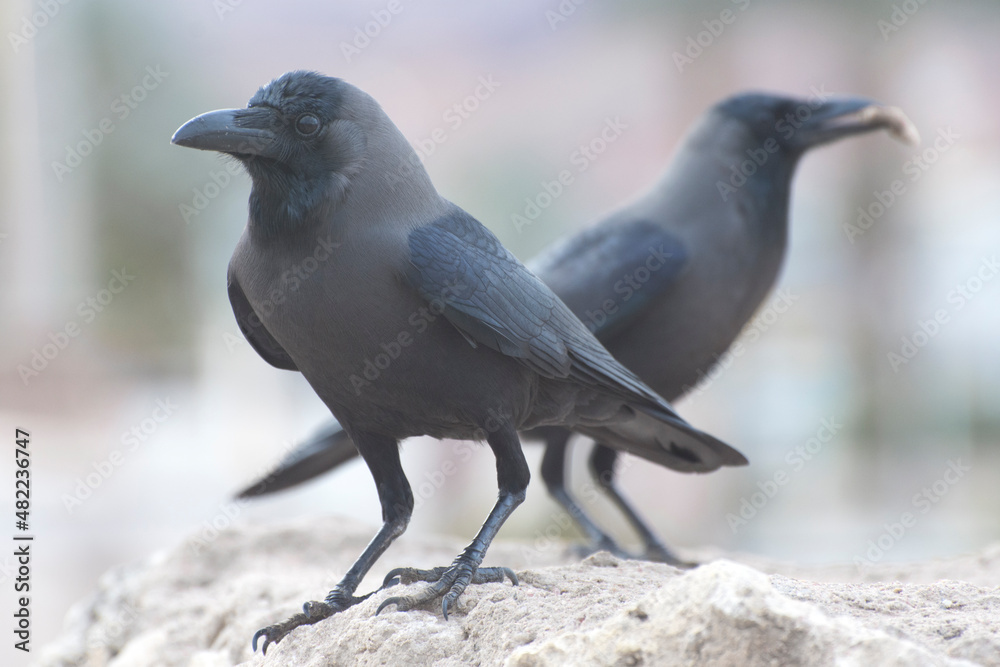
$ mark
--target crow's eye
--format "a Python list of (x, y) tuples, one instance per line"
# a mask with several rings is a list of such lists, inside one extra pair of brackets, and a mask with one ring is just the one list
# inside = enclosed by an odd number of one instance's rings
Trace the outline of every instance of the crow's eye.
[(308, 136), (313, 134), (320, 128), (320, 121), (314, 114), (306, 113), (298, 117), (295, 122), (295, 128), (301, 135)]

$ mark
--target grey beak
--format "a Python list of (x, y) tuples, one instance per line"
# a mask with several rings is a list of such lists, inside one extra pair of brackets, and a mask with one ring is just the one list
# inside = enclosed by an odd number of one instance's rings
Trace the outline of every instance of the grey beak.
[(276, 157), (277, 142), (275, 133), (269, 128), (275, 119), (273, 110), (266, 108), (255, 108), (251, 109), (227, 109), (208, 112), (191, 119), (177, 130), (171, 140), (171, 144), (203, 150), (217, 151), (237, 155), (250, 155), (264, 157)]
[(912, 144), (919, 143), (919, 135), (913, 123), (897, 108), (884, 106), (870, 99), (855, 97), (833, 98), (819, 106), (801, 129), (801, 141), (810, 146), (826, 143), (845, 136), (885, 129), (895, 138), (905, 143)]

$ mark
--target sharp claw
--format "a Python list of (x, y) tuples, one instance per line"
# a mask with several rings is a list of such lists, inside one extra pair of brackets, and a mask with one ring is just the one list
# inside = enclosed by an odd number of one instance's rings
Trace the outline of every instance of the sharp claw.
[[(382, 589), (398, 584), (400, 581), (400, 576), (404, 571), (405, 568), (396, 568), (387, 573), (383, 581)], [(396, 583), (390, 583), (394, 581)]]
[(312, 601), (307, 602), (302, 606), (303, 611), (280, 623), (268, 626), (257, 631), (252, 638), (252, 649), (256, 652), (259, 639), (263, 638), (262, 652), (266, 655), (267, 648), (271, 645), (277, 644), (288, 634), (293, 630), (304, 625), (311, 625), (323, 620), (368, 598), (370, 594), (360, 597), (354, 597), (338, 589), (333, 589), (327, 599), (333, 599), (335, 603)]
[(449, 619), (449, 610), (469, 584), (501, 583), (509, 579), (513, 586), (520, 585), (517, 576), (510, 568), (502, 567), (481, 568), (456, 562), (450, 567), (435, 568), (430, 570), (419, 570), (411, 568), (397, 568), (388, 573), (383, 582), (383, 589), (395, 584), (422, 581), (432, 584), (419, 594), (411, 596), (400, 596), (388, 598), (381, 603), (375, 613), (379, 614), (388, 606), (395, 605), (398, 611), (404, 612), (419, 606), (437, 597), (441, 597), (441, 610), (445, 621)]
[[(269, 646), (273, 643), (277, 644), (277, 641), (272, 642), (270, 635), (272, 631), (272, 627), (268, 627), (259, 630), (255, 633), (252, 639), (252, 648), (255, 653), (257, 649), (257, 643), (260, 638), (265, 637), (261, 648), (262, 654), (266, 656), (266, 652)], [(280, 635), (278, 639), (280, 642)]]
[(379, 615), (384, 608), (391, 605), (395, 605), (398, 607), (401, 602), (402, 602), (402, 598), (398, 597), (392, 597), (385, 600), (381, 603), (376, 611), (376, 616)]
[(257, 643), (259, 639), (262, 635), (266, 635), (266, 631), (262, 629), (257, 631), (253, 636), (252, 641), (252, 651), (256, 653), (257, 647)]

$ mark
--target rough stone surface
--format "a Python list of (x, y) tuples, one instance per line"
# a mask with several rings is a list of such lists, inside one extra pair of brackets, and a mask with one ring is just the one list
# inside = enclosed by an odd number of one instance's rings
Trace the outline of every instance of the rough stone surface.
[[(45, 667), (72, 665), (123, 667), (190, 665), (197, 667), (245, 665), (509, 665), (519, 667), (558, 665), (1000, 665), (1000, 550), (999, 544), (976, 554), (925, 563), (806, 568), (735, 555), (713, 554), (713, 560), (689, 572), (643, 561), (623, 561), (603, 552), (578, 562), (568, 549), (539, 552), (520, 544), (496, 543), (488, 561), (515, 567), (521, 583), (471, 586), (445, 622), (437, 605), (405, 613), (389, 610), (373, 615), (381, 600), (405, 588), (378, 593), (364, 603), (313, 626), (299, 628), (264, 656), (250, 652), (250, 638), (257, 629), (297, 612), (305, 599), (321, 599), (369, 540), (373, 528), (330, 519), (277, 526), (243, 526), (225, 531), (210, 543), (195, 537), (171, 553), (159, 554), (144, 563), (114, 568), (103, 577), (97, 591), (70, 612), (62, 640), (44, 651), (39, 663)], [(429, 567), (449, 563), (463, 544), (403, 538), (387, 552), (362, 588), (372, 589), (391, 566)]]

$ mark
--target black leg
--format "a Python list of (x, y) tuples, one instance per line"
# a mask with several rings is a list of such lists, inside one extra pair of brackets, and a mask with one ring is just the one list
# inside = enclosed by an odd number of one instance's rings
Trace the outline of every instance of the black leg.
[(355, 598), (354, 592), (371, 567), (396, 538), (404, 532), (411, 516), (414, 502), (410, 487), (400, 464), (397, 442), (388, 437), (356, 432), (351, 432), (354, 442), (369, 468), (375, 481), (382, 509), (383, 526), (344, 577), (327, 596), (323, 602), (311, 601), (304, 604), (303, 611), (282, 622), (259, 630), (253, 637), (252, 644), (254, 652), (259, 638), (264, 637), (262, 650), (265, 654), (269, 644), (276, 644), (292, 630), (299, 626), (313, 624), (368, 598), (371, 593)]
[(595, 480), (626, 517), (631, 526), (639, 533), (644, 545), (643, 559), (667, 563), (679, 567), (690, 567), (694, 565), (681, 560), (665, 547), (620, 493), (614, 483), (614, 466), (618, 455), (617, 451), (597, 443), (591, 453), (589, 464), (590, 470)]
[(508, 568), (479, 568), (490, 544), (505, 521), (517, 506), (523, 502), (530, 475), (516, 431), (508, 424), (488, 434), (487, 441), (496, 456), (499, 493), (498, 500), (474, 540), (453, 562), (449, 567), (424, 571), (408, 568), (394, 570), (387, 575), (384, 586), (399, 580), (408, 583), (415, 581), (433, 582), (420, 593), (410, 596), (391, 597), (382, 602), (377, 613), (389, 605), (395, 605), (399, 611), (406, 611), (433, 599), (442, 598), (442, 613), (447, 620), (449, 606), (457, 599), (470, 583), (481, 583), (487, 581), (502, 581), (506, 575), (517, 585), (516, 578)]
[(588, 542), (587, 553), (604, 550), (623, 557), (628, 557), (614, 540), (597, 526), (576, 502), (567, 489), (565, 479), (567, 464), (567, 448), (571, 432), (561, 427), (542, 427), (534, 430), (532, 434), (542, 437), (546, 444), (541, 469), (541, 475), (552, 498), (564, 508), (585, 533)]

